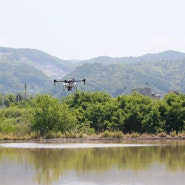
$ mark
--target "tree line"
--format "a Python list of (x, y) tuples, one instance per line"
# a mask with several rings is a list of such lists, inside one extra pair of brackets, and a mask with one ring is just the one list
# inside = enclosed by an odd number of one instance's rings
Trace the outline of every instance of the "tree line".
[(38, 96), (25, 99), (23, 98), (18, 102), (15, 95), (0, 95), (0, 135), (12, 135), (21, 136), (38, 135), (50, 137), (57, 137), (57, 134), (63, 134), (72, 132), (77, 133), (89, 134), (98, 133), (109, 131), (113, 132), (118, 131), (125, 134), (130, 133), (149, 133), (147, 134), (168, 133), (172, 132), (179, 133), (184, 132), (185, 128), (185, 94), (180, 94), (170, 93), (164, 96), (164, 98), (160, 100), (154, 100), (149, 97), (135, 93), (127, 95), (121, 95), (114, 98), (107, 93), (101, 92), (88, 92), (78, 91), (60, 99), (47, 94), (38, 95)]

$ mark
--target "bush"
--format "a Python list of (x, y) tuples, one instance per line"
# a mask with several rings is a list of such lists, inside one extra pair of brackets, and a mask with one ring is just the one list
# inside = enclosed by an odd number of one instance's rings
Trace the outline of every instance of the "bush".
[(174, 137), (178, 135), (177, 134), (176, 131), (172, 131), (171, 133), (170, 131), (170, 136)]
[(102, 137), (109, 138), (107, 137), (111, 137), (111, 133), (107, 130), (102, 133)]
[(157, 136), (162, 137), (166, 137), (168, 135), (164, 132), (160, 132), (162, 133), (158, 133)]
[(102, 137), (109, 138), (122, 138), (123, 136), (123, 135), (122, 131), (111, 132), (107, 130), (102, 133)]

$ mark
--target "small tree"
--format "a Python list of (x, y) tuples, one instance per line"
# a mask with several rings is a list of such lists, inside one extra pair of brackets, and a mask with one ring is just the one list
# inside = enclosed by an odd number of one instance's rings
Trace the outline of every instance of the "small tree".
[(69, 109), (66, 105), (62, 105), (57, 98), (54, 98), (48, 95), (40, 95), (35, 99), (34, 100), (35, 111), (34, 114), (34, 123), (32, 128), (36, 131), (40, 131), (42, 135), (46, 134), (52, 131), (57, 132), (59, 131), (64, 132), (67, 130), (72, 129), (76, 121), (75, 117), (73, 115)]
[(185, 126), (184, 118), (185, 116), (185, 96), (184, 94), (180, 94), (170, 93), (165, 96), (163, 101), (167, 104), (168, 108), (167, 116), (166, 117), (166, 128), (165, 128), (168, 133), (170, 133), (172, 131), (176, 131), (177, 133), (183, 131), (183, 130)]

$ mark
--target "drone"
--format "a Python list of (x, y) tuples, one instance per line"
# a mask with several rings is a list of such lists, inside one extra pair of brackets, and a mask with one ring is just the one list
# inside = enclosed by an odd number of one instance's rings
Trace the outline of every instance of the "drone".
[(85, 85), (86, 79), (78, 80), (76, 80), (73, 78), (66, 80), (58, 80), (54, 79), (54, 84), (55, 86), (56, 82), (63, 82), (63, 90), (64, 92), (67, 88), (68, 91), (72, 90), (73, 87), (75, 91), (76, 89), (77, 91), (77, 87), (76, 82), (84, 82), (84, 86)]

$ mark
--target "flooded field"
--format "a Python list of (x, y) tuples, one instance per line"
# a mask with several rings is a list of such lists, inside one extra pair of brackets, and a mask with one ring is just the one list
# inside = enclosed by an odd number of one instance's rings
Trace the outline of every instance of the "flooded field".
[(99, 143), (17, 143), (0, 143), (0, 184), (5, 185), (81, 185), (161, 185), (172, 185), (176, 184), (180, 185), (184, 185), (185, 169), (185, 141), (152, 142), (148, 141), (147, 143), (137, 141), (139, 142)]

